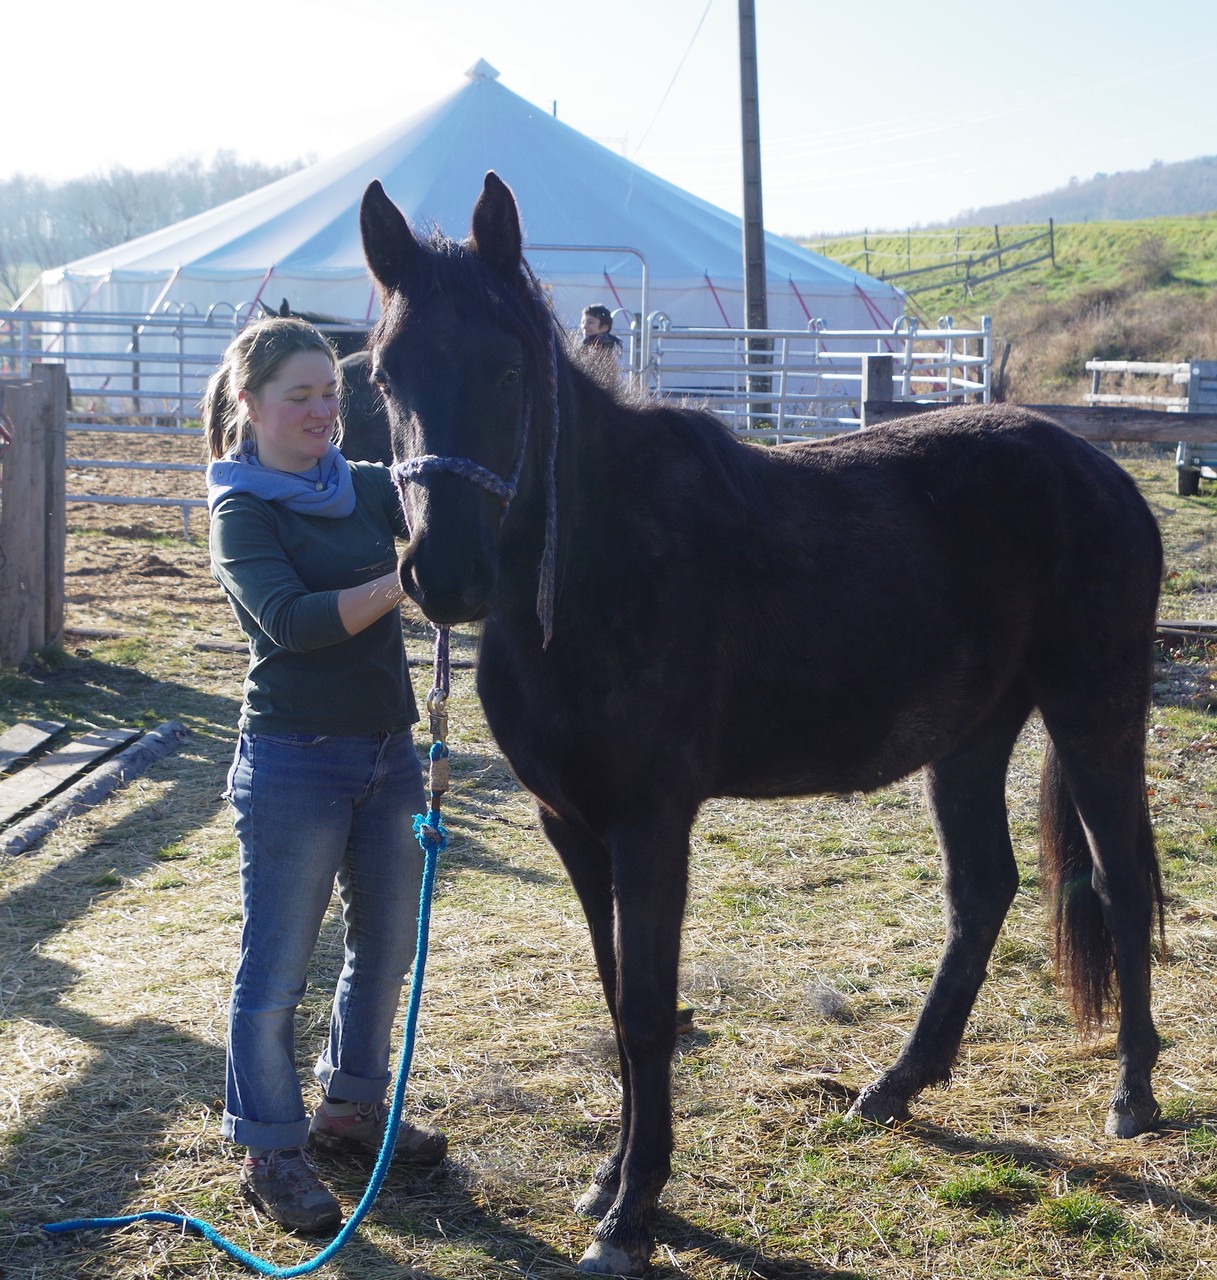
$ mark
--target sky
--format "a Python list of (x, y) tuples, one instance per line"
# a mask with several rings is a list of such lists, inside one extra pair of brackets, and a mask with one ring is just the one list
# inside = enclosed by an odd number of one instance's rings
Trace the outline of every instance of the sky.
[[(425, 109), (465, 84), (464, 72), (482, 58), (498, 69), (502, 85), (648, 170), (737, 215), (742, 211), (738, 0), (200, 0), (61, 0), (52, 6), (10, 2), (3, 15), (5, 124), (0, 136), (0, 179), (19, 172), (53, 181), (124, 167), (140, 171), (193, 155), (207, 162), (221, 149), (267, 163), (328, 158)], [(1015, 4), (913, 5), (904, 0), (870, 0), (864, 5), (818, 0), (755, 0), (764, 220), (769, 231), (796, 236), (914, 227), (1095, 176), (1217, 154), (1217, 9), (1216, 0), (1025, 0)]]

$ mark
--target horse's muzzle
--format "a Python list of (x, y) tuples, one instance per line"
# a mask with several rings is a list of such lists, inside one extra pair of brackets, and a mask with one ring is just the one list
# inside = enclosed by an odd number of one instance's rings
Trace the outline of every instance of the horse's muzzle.
[(399, 559), (398, 572), (403, 589), (433, 624), (441, 626), (477, 621), (485, 617), (489, 611), (495, 579), (493, 571), (487, 566), (466, 566), (463, 573), (453, 573), (450, 566), (431, 565), (424, 549), (411, 541)]

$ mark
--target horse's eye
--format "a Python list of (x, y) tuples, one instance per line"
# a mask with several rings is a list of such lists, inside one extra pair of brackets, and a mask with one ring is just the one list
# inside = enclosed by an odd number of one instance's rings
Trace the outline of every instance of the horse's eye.
[(509, 367), (502, 376), (500, 385), (507, 387), (518, 384), (522, 376), (522, 369), (519, 365)]
[(378, 365), (372, 368), (370, 375), (370, 379), (375, 386), (383, 393), (388, 393), (390, 385), (388, 375), (382, 367)]

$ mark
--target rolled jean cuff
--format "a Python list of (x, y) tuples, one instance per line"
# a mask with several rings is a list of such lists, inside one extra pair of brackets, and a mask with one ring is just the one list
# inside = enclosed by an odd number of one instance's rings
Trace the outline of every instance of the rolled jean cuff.
[(391, 1079), (388, 1075), (373, 1080), (352, 1075), (335, 1068), (323, 1056), (318, 1059), (313, 1072), (327, 1095), (332, 1098), (354, 1103), (378, 1103), (385, 1099)]
[(302, 1147), (308, 1142), (309, 1122), (308, 1116), (293, 1122), (259, 1122), (245, 1119), (224, 1111), (221, 1132), (225, 1138), (242, 1145), (270, 1149), (280, 1149)]

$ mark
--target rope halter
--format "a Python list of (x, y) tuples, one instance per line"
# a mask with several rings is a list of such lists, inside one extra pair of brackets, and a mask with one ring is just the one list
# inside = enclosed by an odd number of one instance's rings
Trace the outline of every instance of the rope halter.
[[(524, 424), (519, 451), (510, 476), (505, 478), (466, 457), (425, 454), (392, 463), (389, 468), (404, 512), (406, 508), (406, 486), (432, 475), (447, 473), (467, 480), (501, 498), (504, 517), (517, 492), (529, 441), (532, 422), (532, 398), (530, 394), (525, 401)], [(549, 438), (546, 445), (544, 483), (545, 518), (544, 545), (540, 567), (537, 602), (537, 616), (542, 628), (544, 648), (552, 638), (557, 538), (556, 461), (559, 418), (557, 387), (557, 346), (552, 328), (549, 335), (546, 388), (551, 418)]]

